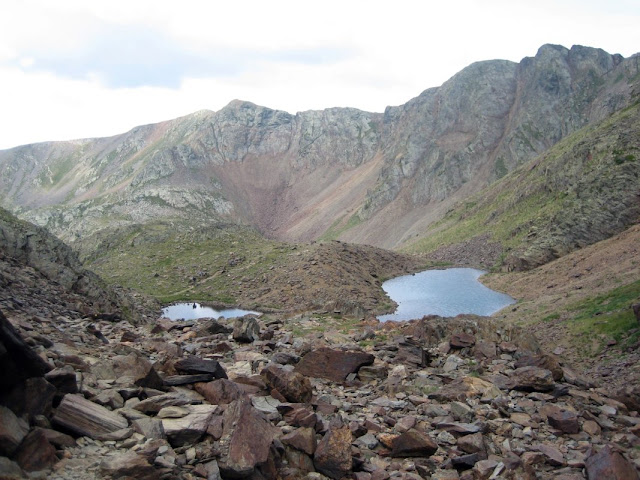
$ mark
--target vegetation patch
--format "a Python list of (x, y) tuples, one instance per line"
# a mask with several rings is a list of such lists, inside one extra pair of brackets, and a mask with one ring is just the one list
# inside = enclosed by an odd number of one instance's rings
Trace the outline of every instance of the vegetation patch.
[(595, 335), (600, 337), (600, 349), (610, 339), (622, 342), (624, 346), (636, 343), (640, 338), (640, 327), (630, 305), (640, 302), (640, 280), (629, 284), (615, 288), (604, 294), (584, 300), (570, 306), (568, 310), (571, 316), (569, 323), (571, 330), (577, 335), (587, 338), (591, 338)]

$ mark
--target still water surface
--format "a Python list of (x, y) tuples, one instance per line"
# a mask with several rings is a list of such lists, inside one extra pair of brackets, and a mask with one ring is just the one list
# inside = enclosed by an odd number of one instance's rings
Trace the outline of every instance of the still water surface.
[(227, 318), (240, 317), (247, 314), (259, 314), (259, 312), (250, 311), (238, 309), (232, 309), (218, 310), (195, 303), (179, 303), (163, 308), (162, 312), (162, 316), (170, 319), (171, 320), (189, 320), (201, 318), (217, 318), (222, 317)]
[(419, 319), (423, 316), (432, 314), (446, 317), (450, 317), (465, 313), (481, 315), (490, 315), (515, 302), (513, 298), (505, 294), (494, 291), (483, 285), (477, 279), (486, 272), (480, 270), (468, 268), (451, 268), (444, 270), (429, 270), (414, 274), (395, 278), (383, 283), (382, 287), (389, 296), (399, 305), (395, 313), (377, 317), (381, 321), (397, 321), (415, 319)]

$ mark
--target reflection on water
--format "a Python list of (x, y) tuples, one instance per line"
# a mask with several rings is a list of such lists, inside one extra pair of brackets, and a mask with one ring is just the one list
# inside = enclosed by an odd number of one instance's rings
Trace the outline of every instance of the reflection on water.
[(162, 316), (170, 319), (171, 320), (189, 320), (201, 318), (217, 318), (221, 317), (226, 318), (240, 317), (249, 314), (255, 314), (260, 315), (259, 312), (250, 311), (239, 309), (230, 309), (218, 310), (195, 303), (179, 303), (163, 308), (162, 312)]
[(505, 294), (494, 291), (481, 284), (478, 279), (484, 272), (480, 270), (468, 268), (453, 268), (444, 270), (428, 270), (412, 275), (398, 277), (383, 283), (382, 287), (389, 296), (399, 305), (395, 313), (377, 317), (380, 321), (418, 319), (431, 314), (446, 317), (450, 317), (465, 313), (481, 315), (490, 315), (503, 308), (515, 302), (513, 298)]

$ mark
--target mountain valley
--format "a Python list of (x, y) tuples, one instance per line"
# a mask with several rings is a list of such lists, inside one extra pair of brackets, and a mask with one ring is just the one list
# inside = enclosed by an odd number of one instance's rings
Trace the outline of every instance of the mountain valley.
[[(105, 479), (294, 479), (421, 480), (640, 478), (640, 55), (625, 58), (590, 47), (547, 45), (518, 63), (494, 59), (472, 64), (440, 86), (378, 114), (345, 107), (291, 114), (236, 99), (219, 112), (203, 111), (112, 137), (26, 145), (0, 152), (0, 368), (7, 373), (0, 380), (0, 478)], [(490, 271), (481, 282), (516, 299), (517, 303), (489, 317), (466, 315), (381, 323), (374, 317), (396, 308), (380, 286), (391, 277), (448, 266), (469, 266)], [(161, 306), (177, 301), (202, 302), (216, 307), (237, 306), (262, 312), (260, 316), (173, 322), (160, 316)]]

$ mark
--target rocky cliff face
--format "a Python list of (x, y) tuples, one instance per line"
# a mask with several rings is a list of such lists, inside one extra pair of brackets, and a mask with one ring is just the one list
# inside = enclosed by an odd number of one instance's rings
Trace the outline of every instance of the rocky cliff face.
[(110, 138), (31, 145), (0, 152), (0, 198), (4, 205), (70, 241), (109, 226), (142, 223), (159, 217), (181, 223), (215, 219), (254, 225), (269, 236), (286, 239), (307, 240), (324, 236), (394, 248), (423, 234), (430, 223), (439, 217), (454, 201), (475, 192), (548, 148), (566, 135), (629, 104), (640, 63), (638, 56), (627, 59), (592, 48), (544, 45), (535, 56), (517, 63), (495, 60), (470, 65), (440, 87), (430, 89), (400, 107), (390, 107), (382, 114), (339, 108), (290, 114), (235, 100), (219, 112), (204, 111), (171, 121), (137, 128), (125, 134)]
[(120, 318), (127, 318), (134, 321), (139, 319), (131, 317), (128, 302), (113, 291), (94, 273), (83, 268), (75, 254), (69, 247), (40, 227), (19, 220), (3, 209), (0, 209), (0, 284), (2, 292), (0, 296), (0, 307), (5, 310), (24, 309), (27, 304), (33, 308), (32, 314), (69, 315)]

